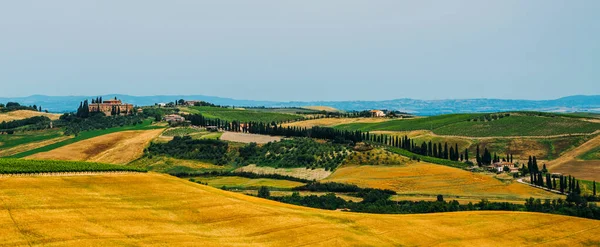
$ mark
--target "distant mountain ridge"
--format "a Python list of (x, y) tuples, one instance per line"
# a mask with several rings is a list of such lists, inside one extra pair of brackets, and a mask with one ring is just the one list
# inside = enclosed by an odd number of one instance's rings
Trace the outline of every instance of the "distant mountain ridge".
[[(381, 109), (398, 110), (419, 115), (433, 115), (453, 113), (478, 112), (519, 111), (526, 110), (550, 112), (593, 112), (600, 113), (600, 95), (593, 95), (589, 96), (581, 95), (570, 96), (552, 100), (517, 100), (495, 99), (456, 99), (434, 100), (400, 99), (376, 101), (295, 101), (285, 102), (271, 101), (243, 100), (220, 97), (199, 95), (167, 95), (145, 96), (135, 96), (119, 94), (101, 95), (104, 99), (116, 97), (128, 103), (141, 106), (164, 102), (171, 102), (179, 99), (192, 100), (204, 100), (218, 105), (282, 107), (323, 106), (328, 106), (344, 110), (358, 110)], [(11, 101), (27, 105), (39, 105), (51, 112), (68, 112), (75, 111), (81, 101), (98, 97), (96, 96), (55, 96), (33, 95), (25, 97), (0, 97), (0, 103)]]

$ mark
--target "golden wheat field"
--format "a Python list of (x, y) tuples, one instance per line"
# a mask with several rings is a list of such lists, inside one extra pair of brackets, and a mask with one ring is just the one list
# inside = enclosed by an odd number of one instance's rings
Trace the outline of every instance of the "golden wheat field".
[(385, 166), (345, 165), (339, 168), (324, 181), (356, 184), (361, 187), (368, 187), (395, 190), (398, 194), (407, 196), (424, 195), (433, 196), (438, 194), (463, 197), (474, 199), (501, 199), (507, 201), (522, 201), (530, 197), (541, 198), (560, 198), (559, 195), (525, 185), (516, 182), (506, 183), (487, 175), (445, 166), (421, 162), (415, 162), (400, 166)]
[(45, 116), (51, 119), (52, 120), (57, 120), (61, 115), (62, 114), (47, 113), (28, 110), (16, 110), (18, 111), (13, 111), (5, 113), (1, 113), (0, 116), (0, 122), (6, 121), (6, 122), (23, 119), (29, 118), (37, 116)]
[(388, 121), (391, 119), (381, 118), (323, 118), (317, 119), (307, 120), (283, 124), (284, 127), (291, 126), (311, 128), (311, 127), (316, 126), (330, 127), (339, 125), (343, 124), (358, 123), (374, 123)]
[(510, 246), (539, 244), (561, 246), (600, 245), (600, 221), (565, 216), (515, 212), (467, 212), (405, 215), (378, 215), (320, 210), (289, 205), (209, 187), (166, 175), (152, 174), (123, 174), (117, 175), (46, 177), (0, 177), (0, 227), (0, 244), (7, 246), (136, 246), (140, 245), (155, 246), (328, 246), (398, 246), (403, 245), (440, 246)]
[(125, 164), (134, 160), (141, 156), (145, 147), (149, 144), (150, 141), (160, 135), (163, 129), (157, 129), (153, 130), (122, 131), (88, 139), (71, 144), (46, 152), (39, 153), (26, 157), (32, 159), (66, 160), (77, 161), (89, 161), (116, 164)]

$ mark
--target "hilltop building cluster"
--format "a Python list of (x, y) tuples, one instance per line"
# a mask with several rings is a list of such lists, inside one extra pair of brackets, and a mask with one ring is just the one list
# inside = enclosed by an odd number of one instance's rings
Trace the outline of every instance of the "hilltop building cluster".
[(134, 106), (132, 104), (128, 104), (124, 103), (120, 100), (115, 97), (114, 99), (106, 100), (102, 101), (101, 97), (100, 99), (92, 100), (92, 103), (88, 105), (89, 112), (103, 112), (106, 116), (119, 115), (129, 115), (133, 114), (133, 110)]

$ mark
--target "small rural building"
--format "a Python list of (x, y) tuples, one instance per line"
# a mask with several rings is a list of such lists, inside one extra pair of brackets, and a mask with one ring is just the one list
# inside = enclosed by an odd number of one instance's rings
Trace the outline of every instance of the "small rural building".
[(195, 106), (196, 103), (200, 103), (202, 101), (192, 100), (190, 101), (185, 101), (185, 103), (183, 103), (187, 106)]
[(501, 162), (496, 162), (492, 164), (489, 168), (493, 169), (498, 172), (503, 172), (505, 166), (509, 168), (510, 169), (510, 173), (515, 173), (519, 171), (519, 168), (514, 165), (514, 163), (503, 161), (499, 161)]
[(171, 114), (169, 115), (165, 115), (163, 118), (163, 120), (169, 122), (169, 123), (174, 122), (184, 122), (185, 120), (185, 118), (179, 115), (175, 114)]
[(379, 110), (372, 110), (370, 111), (373, 118), (374, 117), (385, 117), (386, 115), (383, 111)]
[(160, 107), (164, 107), (168, 104), (164, 103), (157, 103), (155, 105)]
[(218, 131), (218, 127), (216, 126), (206, 126), (207, 131), (216, 132)]
[(137, 113), (139, 114), (143, 113), (143, 109), (141, 108), (137, 108)]

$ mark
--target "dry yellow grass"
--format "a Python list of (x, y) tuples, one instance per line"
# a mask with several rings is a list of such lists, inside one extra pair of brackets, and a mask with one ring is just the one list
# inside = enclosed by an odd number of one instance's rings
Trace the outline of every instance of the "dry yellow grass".
[(47, 113), (28, 110), (17, 110), (19, 111), (14, 111), (0, 114), (0, 122), (4, 121), (8, 122), (9, 121), (24, 119), (29, 118), (36, 116), (45, 116), (51, 119), (51, 120), (55, 120), (59, 118), (62, 114)]
[(0, 157), (8, 156), (27, 151), (52, 144), (72, 138), (72, 136), (63, 136), (55, 138), (38, 142), (30, 143), (25, 144), (14, 147), (7, 149), (0, 150)]
[(196, 177), (195, 179), (204, 183), (206, 183), (210, 186), (220, 188), (223, 186), (232, 187), (253, 187), (257, 188), (261, 186), (265, 186), (279, 188), (287, 188), (289, 189), (303, 185), (304, 183), (286, 180), (275, 179), (261, 178), (254, 179), (242, 177), (232, 176), (223, 176), (219, 177)]
[(295, 122), (283, 124), (284, 127), (291, 126), (301, 127), (305, 127), (309, 128), (315, 126), (331, 127), (343, 124), (358, 123), (374, 123), (388, 121), (391, 119), (383, 118), (323, 118), (321, 119), (315, 119)]
[(32, 159), (70, 160), (73, 161), (90, 161), (117, 164), (125, 164), (134, 160), (141, 156), (144, 148), (148, 145), (150, 141), (159, 135), (164, 130), (160, 129), (153, 130), (133, 131), (125, 131), (113, 133), (81, 141), (68, 145), (46, 152), (39, 153), (26, 157)]
[(301, 168), (278, 168), (258, 166), (254, 164), (238, 168), (236, 171), (241, 172), (250, 172), (260, 174), (276, 174), (290, 176), (304, 179), (313, 180), (319, 180), (327, 177), (333, 172), (329, 171), (326, 171), (322, 168), (311, 169)]
[(402, 246), (409, 245), (434, 246), (515, 246), (539, 244), (557, 246), (599, 245), (600, 241), (600, 221), (564, 216), (517, 212), (469, 212), (405, 215), (379, 215), (329, 211), (294, 206), (208, 187), (165, 175), (151, 174), (128, 174), (124, 175), (110, 175), (63, 177), (22, 177), (0, 178), (0, 242), (6, 246), (48, 245), (57, 246), (137, 246), (141, 245), (164, 246), (294, 246), (302, 245), (319, 246)]
[(336, 112), (340, 112), (342, 111), (338, 109), (333, 107), (325, 106), (307, 106), (305, 107), (301, 107), (303, 108), (313, 110), (319, 111)]
[(328, 181), (355, 184), (359, 186), (394, 190), (401, 195), (424, 195), (433, 196), (439, 194), (451, 196), (459, 196), (482, 199), (523, 200), (530, 197), (541, 198), (559, 198), (559, 195), (533, 188), (529, 186), (515, 182), (505, 183), (485, 174), (475, 173), (455, 168), (419, 162), (401, 166), (366, 166), (346, 165), (338, 169), (323, 181)]

